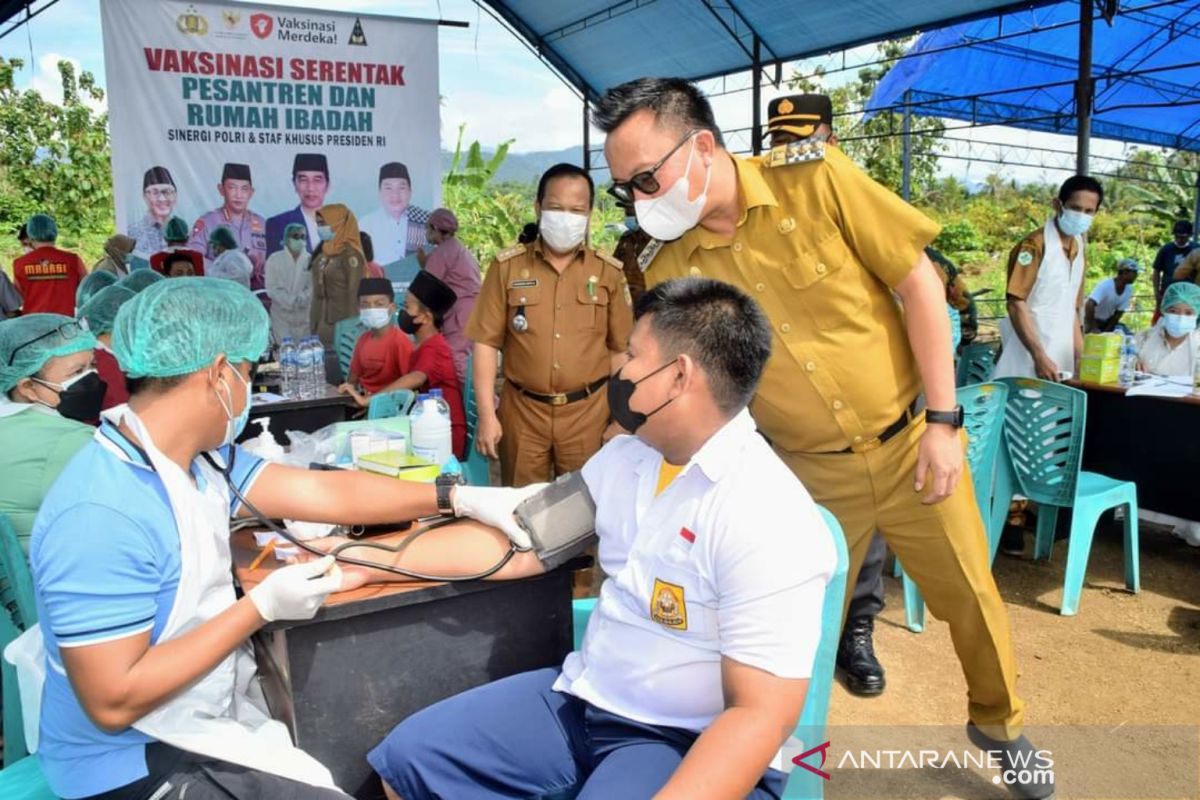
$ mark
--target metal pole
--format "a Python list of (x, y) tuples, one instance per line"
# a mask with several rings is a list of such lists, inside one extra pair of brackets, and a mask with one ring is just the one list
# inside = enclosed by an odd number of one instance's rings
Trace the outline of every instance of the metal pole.
[(911, 108), (909, 104), (910, 92), (906, 91), (904, 95), (904, 108), (902, 128), (902, 181), (901, 194), (904, 201), (909, 201), (911, 194)]
[(756, 34), (753, 39), (752, 52), (753, 69), (752, 88), (752, 132), (751, 137), (752, 153), (757, 156), (762, 152), (763, 144), (761, 106), (761, 42)]
[(1193, 231), (1200, 229), (1200, 171), (1198, 171), (1196, 181), (1196, 190), (1194, 199), (1193, 218)]
[(583, 102), (583, 115), (582, 119), (583, 131), (583, 169), (589, 173), (591, 169), (590, 137), (589, 110), (589, 101), (585, 95)]
[(1093, 22), (1094, 13), (1093, 0), (1080, 0), (1080, 17), (1078, 55), (1078, 75), (1076, 83), (1075, 101), (1077, 118), (1076, 170), (1079, 175), (1087, 175), (1089, 171), (1090, 141), (1093, 91), (1092, 68)]

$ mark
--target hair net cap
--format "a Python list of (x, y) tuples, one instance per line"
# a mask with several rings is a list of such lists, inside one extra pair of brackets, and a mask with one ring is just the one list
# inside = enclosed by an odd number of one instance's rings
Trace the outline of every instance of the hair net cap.
[(105, 271), (93, 271), (82, 280), (77, 290), (76, 297), (76, 308), (81, 308), (96, 294), (103, 289), (118, 282), (118, 278), (115, 274)]
[(163, 236), (165, 241), (170, 242), (186, 242), (189, 238), (189, 229), (186, 222), (177, 216), (173, 216), (167, 222), (164, 228)]
[(1200, 314), (1200, 287), (1189, 281), (1178, 281), (1170, 285), (1164, 293), (1160, 307), (1165, 313), (1171, 305), (1182, 304), (1189, 306), (1195, 313)]
[(86, 303), (82, 306), (77, 316), (81, 324), (93, 335), (111, 334), (117, 312), (122, 305), (135, 297), (137, 293), (122, 285), (118, 284), (103, 289), (97, 293)]
[(279, 244), (285, 248), (287, 245), (287, 241), (290, 237), (293, 231), (300, 231), (305, 233), (307, 239), (307, 229), (305, 225), (300, 223), (290, 223), (285, 226), (283, 233), (283, 238)]
[(0, 392), (8, 393), (21, 379), (35, 375), (52, 358), (94, 349), (96, 345), (95, 338), (69, 317), (56, 314), (37, 313), (7, 320), (0, 321)]
[(32, 241), (45, 242), (52, 242), (56, 240), (58, 235), (58, 229), (55, 220), (47, 214), (40, 213), (31, 216), (26, 225), (28, 236)]
[(157, 282), (120, 308), (114, 325), (112, 349), (123, 372), (129, 377), (172, 377), (193, 373), (205, 367), (223, 353), (231, 363), (257, 360), (268, 347), (269, 317), (260, 301), (248, 290), (233, 281), (196, 277)]
[(237, 249), (237, 242), (231, 230), (225, 226), (218, 226), (212, 232), (209, 237), (208, 241), (210, 245), (220, 246), (230, 250)]
[(135, 269), (119, 281), (117, 285), (122, 286), (135, 293), (139, 293), (154, 284), (164, 279), (164, 276), (150, 269)]

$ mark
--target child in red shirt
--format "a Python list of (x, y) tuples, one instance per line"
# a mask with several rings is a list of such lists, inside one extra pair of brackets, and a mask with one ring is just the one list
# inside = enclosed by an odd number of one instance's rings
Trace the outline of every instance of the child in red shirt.
[(465, 459), (466, 423), (461, 386), (458, 379), (452, 350), (440, 330), (444, 316), (455, 304), (457, 297), (453, 290), (439, 279), (422, 270), (416, 276), (409, 286), (404, 305), (398, 320), (399, 329), (416, 337), (417, 347), (413, 354), (410, 371), (381, 391), (406, 389), (421, 393), (439, 388), (450, 410), (453, 453), (460, 460)]
[(376, 278), (365, 278), (360, 281), (358, 292), (359, 314), (360, 320), (368, 329), (356, 343), (347, 379), (339, 388), (339, 393), (352, 395), (361, 407), (367, 407), (371, 395), (384, 391), (409, 371), (413, 348), (410, 338), (392, 323), (396, 308), (392, 283), (386, 279)]

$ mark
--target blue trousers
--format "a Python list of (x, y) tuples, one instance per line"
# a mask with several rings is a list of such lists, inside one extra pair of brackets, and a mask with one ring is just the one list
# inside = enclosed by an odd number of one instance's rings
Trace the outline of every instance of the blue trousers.
[[(551, 690), (560, 670), (549, 668), (523, 673), (464, 692), (418, 712), (398, 725), (367, 757), (374, 770), (405, 800), (469, 800), (500, 798), (518, 800), (641, 800), (651, 797), (664, 786), (698, 736), (694, 731), (644, 724), (603, 711), (576, 697)], [(786, 774), (770, 768), (746, 800), (779, 800), (786, 781)]]

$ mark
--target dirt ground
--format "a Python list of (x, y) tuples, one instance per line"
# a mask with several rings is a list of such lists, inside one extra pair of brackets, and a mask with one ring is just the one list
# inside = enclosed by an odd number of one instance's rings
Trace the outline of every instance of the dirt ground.
[[(1103, 726), (1108, 732), (1137, 727), (1143, 748), (1163, 754), (1178, 745), (1183, 734), (1187, 743), (1164, 767), (1200, 774), (1200, 739), (1194, 738), (1200, 715), (1200, 552), (1159, 527), (1141, 524), (1141, 593), (1133, 596), (1124, 590), (1123, 548), (1119, 528), (1110, 523), (1097, 530), (1077, 617), (1059, 616), (1067, 542), (1057, 542), (1050, 562), (1031, 561), (1033, 534), (1027, 534), (1025, 558), (998, 555), (993, 571), (1010, 617), (1019, 672), (1018, 690), (1026, 703), (1026, 722), (1031, 734), (1041, 726)], [(962, 726), (966, 717), (966, 685), (953, 650), (947, 626), (926, 613), (926, 629), (917, 635), (906, 629), (901, 581), (888, 577), (886, 583), (887, 607), (877, 622), (875, 648), (887, 671), (887, 690), (880, 698), (862, 699), (835, 685), (830, 712), (830, 740), (838, 738), (838, 726)], [(1058, 797), (1094, 796), (1090, 791), (1073, 795), (1060, 779)], [(943, 797), (1005, 796), (978, 793), (969, 788), (964, 793), (948, 792)], [(852, 796), (838, 791), (836, 773), (826, 796), (838, 798)], [(1147, 731), (1137, 726), (1193, 726), (1189, 729), (1155, 728)], [(1149, 779), (1143, 797), (1164, 796), (1149, 791)], [(1108, 797), (1134, 796), (1125, 789)], [(1134, 769), (1152, 770), (1149, 760)], [(1200, 796), (1189, 791), (1171, 796)], [(895, 796), (915, 796), (897, 790)]]

